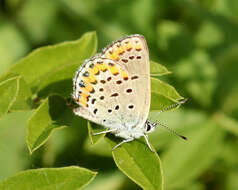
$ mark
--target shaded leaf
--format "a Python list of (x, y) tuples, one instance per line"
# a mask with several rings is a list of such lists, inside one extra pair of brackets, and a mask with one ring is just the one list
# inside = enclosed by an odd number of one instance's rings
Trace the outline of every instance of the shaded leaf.
[(95, 54), (97, 47), (97, 40), (95, 32), (85, 33), (78, 41), (67, 42), (56, 45), (45, 47), (40, 48), (34, 51), (26, 57), (20, 61), (10, 69), (10, 72), (19, 74), (24, 77), (26, 83), (30, 85), (33, 90), (35, 91), (43, 80), (45, 80), (47, 76), (51, 74), (52, 71), (65, 64), (76, 63), (80, 62), (91, 56)]
[[(84, 189), (86, 190), (120, 190), (120, 189), (122, 190), (121, 186), (122, 186), (124, 182), (126, 177), (120, 172), (118, 171), (114, 172), (109, 172), (105, 173), (105, 172), (98, 175), (96, 179), (91, 183), (89, 183), (91, 184)], [(126, 189), (128, 189), (127, 187)]]
[(95, 135), (92, 134), (96, 133), (107, 130), (107, 129), (102, 126), (99, 125), (92, 122), (89, 122), (88, 120), (88, 130), (89, 136), (91, 143), (91, 144), (95, 144), (97, 142), (103, 137), (105, 136), (105, 134)]
[(0, 183), (0, 189), (3, 190), (16, 190), (14, 189), (21, 190), (29, 189), (36, 190), (56, 190), (54, 189), (61, 190), (77, 190), (81, 189), (90, 183), (96, 175), (98, 173), (86, 169), (75, 166), (70, 167), (56, 168), (46, 168), (31, 170), (24, 171), (17, 174), (13, 176), (8, 178)]
[(27, 135), (26, 139), (28, 148), (30, 152), (31, 153), (37, 149), (45, 143), (53, 131), (62, 127), (70, 125), (73, 115), (72, 110), (71, 110), (67, 107), (66, 102), (62, 97), (55, 95), (53, 95), (48, 98), (42, 102), (42, 103), (35, 111), (29, 120), (27, 126)]
[(89, 136), (84, 144), (84, 150), (88, 153), (95, 155), (107, 157), (111, 157), (111, 150), (112, 152), (110, 145), (104, 140), (106, 139), (96, 141), (93, 145), (90, 138), (90, 136)]
[(46, 97), (50, 95), (51, 94), (58, 94), (64, 97), (70, 97), (73, 91), (73, 86), (72, 88), (73, 82), (73, 78), (76, 71), (79, 67), (82, 62), (80, 63), (63, 65), (60, 67), (59, 67), (49, 75), (49, 77), (41, 83), (38, 90), (39, 90), (38, 95), (40, 97)]
[[(122, 144), (121, 146), (112, 151), (113, 157), (115, 162), (119, 169), (131, 179), (145, 190), (159, 190), (163, 189), (163, 179), (160, 159), (157, 153), (151, 151), (148, 147), (145, 141), (139, 140), (135, 140), (131, 142)], [(106, 139), (112, 148), (122, 140), (114, 137), (113, 135), (107, 135)]]

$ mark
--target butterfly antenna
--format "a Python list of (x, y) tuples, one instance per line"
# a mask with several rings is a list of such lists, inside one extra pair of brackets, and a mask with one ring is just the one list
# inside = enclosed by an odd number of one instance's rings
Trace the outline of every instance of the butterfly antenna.
[(170, 110), (178, 106), (179, 105), (183, 104), (189, 99), (185, 98), (181, 100), (180, 100), (176, 103), (169, 106), (163, 109), (156, 113), (159, 114), (166, 111)]
[(187, 137), (184, 136), (179, 134), (175, 131), (167, 126), (157, 121), (156, 120), (156, 124), (157, 124), (165, 128), (171, 132), (184, 140), (187, 140)]

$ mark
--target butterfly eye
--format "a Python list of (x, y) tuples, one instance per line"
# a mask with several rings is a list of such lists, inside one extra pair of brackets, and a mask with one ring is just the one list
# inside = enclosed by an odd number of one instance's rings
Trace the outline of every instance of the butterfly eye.
[(151, 129), (151, 125), (147, 125), (146, 131), (149, 132)]

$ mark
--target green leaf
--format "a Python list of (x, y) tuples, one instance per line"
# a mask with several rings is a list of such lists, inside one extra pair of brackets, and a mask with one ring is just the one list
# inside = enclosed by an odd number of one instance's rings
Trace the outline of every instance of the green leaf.
[(153, 76), (159, 76), (166, 75), (171, 73), (172, 72), (168, 71), (166, 67), (160, 64), (153, 61), (150, 61), (150, 75)]
[(0, 106), (1, 104), (0, 113), (0, 117), (1, 117), (9, 111), (18, 111), (29, 110), (31, 107), (31, 102), (30, 98), (31, 96), (31, 92), (30, 90), (21, 76), (11, 73), (10, 73), (0, 77)]
[(152, 78), (151, 79), (151, 91), (157, 93), (158, 93), (169, 99), (170, 99), (176, 102), (177, 101), (183, 98), (184, 97), (180, 96), (173, 86), (170, 85), (165, 83), (158, 79)]
[(10, 111), (21, 111), (30, 110), (32, 107), (32, 102), (31, 98), (32, 94), (30, 89), (27, 84), (26, 84), (24, 79), (20, 76), (18, 80), (18, 90), (19, 88), (17, 95), (16, 100), (13, 104), (10, 109)]
[(188, 141), (176, 141), (171, 145), (169, 149), (162, 157), (165, 178), (165, 182), (166, 188), (171, 189), (182, 189), (192, 182), (191, 181), (201, 175), (214, 161), (216, 157), (220, 152), (222, 145), (223, 132), (217, 125), (210, 121), (206, 121), (206, 122), (198, 126), (194, 125), (194, 130), (189, 131), (186, 135), (188, 137)]
[(73, 117), (73, 115), (72, 110), (71, 110), (67, 107), (66, 102), (62, 97), (55, 95), (53, 95), (48, 98), (42, 102), (42, 103), (35, 111), (29, 120), (27, 126), (27, 135), (26, 139), (28, 148), (30, 152), (31, 153), (37, 149), (45, 143), (48, 139), (54, 130), (58, 129), (64, 126), (69, 126)]
[[(119, 169), (131, 179), (145, 190), (159, 190), (163, 189), (163, 179), (160, 159), (157, 153), (151, 151), (144, 140), (138, 139), (140, 140), (135, 140), (131, 142), (122, 144), (121, 146), (112, 151), (113, 157), (116, 164)], [(122, 140), (121, 138), (120, 141), (112, 135), (107, 135), (106, 139), (112, 148)]]
[(35, 190), (56, 190), (54, 189), (61, 190), (77, 190), (81, 189), (90, 183), (96, 175), (98, 173), (86, 169), (75, 166), (70, 167), (56, 168), (46, 168), (23, 171), (13, 176), (8, 178), (0, 183), (0, 190), (24, 190), (28, 189)]
[(179, 95), (175, 88), (170, 85), (165, 83), (158, 79), (152, 78), (151, 79), (151, 105), (150, 110), (160, 110), (174, 103), (179, 101), (179, 100), (183, 99), (183, 97)]
[(49, 75), (55, 70), (63, 65), (81, 62), (87, 58), (88, 58), (95, 54), (97, 47), (97, 38), (95, 32), (85, 33), (78, 41), (67, 42), (56, 45), (40, 48), (34, 51), (26, 57), (21, 60), (15, 65), (11, 68), (9, 72), (20, 74), (22, 76), (23, 76), (27, 84), (29, 84), (31, 88), (35, 91), (37, 90), (42, 81), (46, 79), (48, 75)]
[(15, 77), (10, 78), (4, 81), (0, 82), (0, 114), (0, 118), (8, 112), (10, 108), (16, 100), (16, 98), (19, 88), (19, 76), (15, 76)]

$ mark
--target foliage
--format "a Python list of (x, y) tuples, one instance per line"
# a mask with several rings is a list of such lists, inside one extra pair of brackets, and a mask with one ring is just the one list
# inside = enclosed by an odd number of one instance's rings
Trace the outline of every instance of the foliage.
[[(200, 1), (178, 0), (167, 1), (157, 0), (138, 0), (126, 1), (118, 0), (86, 1), (64, 0), (54, 1), (38, 0), (5, 0), (0, 5), (0, 150), (0, 189), (100, 189), (120, 190), (133, 189), (157, 190), (162, 189), (187, 190), (222, 189), (233, 190), (238, 188), (237, 178), (238, 174), (238, 143), (237, 139), (238, 131), (238, 88), (237, 84), (238, 38), (238, 3), (234, 0), (222, 0)], [(146, 146), (143, 138), (124, 145), (112, 152), (111, 148), (121, 140), (111, 135), (94, 136), (91, 134), (105, 129), (74, 115), (68, 101), (72, 92), (72, 77), (84, 60), (92, 56), (110, 42), (122, 36), (137, 33), (145, 35), (149, 47), (151, 63), (151, 107), (149, 119), (161, 121), (188, 138), (187, 142), (182, 141), (163, 129), (156, 129), (149, 137), (150, 141), (157, 153), (151, 152)], [(187, 103), (178, 109), (158, 115), (158, 111), (180, 100), (182, 96), (190, 98)]]

